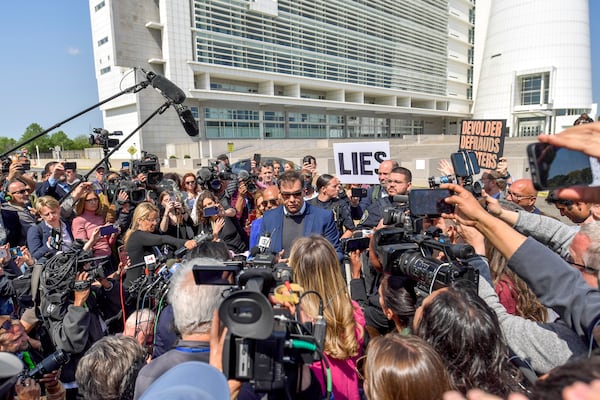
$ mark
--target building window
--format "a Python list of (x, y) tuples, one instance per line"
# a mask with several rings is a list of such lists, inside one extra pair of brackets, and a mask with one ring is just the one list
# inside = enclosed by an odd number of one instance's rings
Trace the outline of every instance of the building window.
[(520, 78), (520, 93), (521, 105), (539, 105), (548, 103), (549, 91), (549, 72), (539, 74), (526, 76)]
[(110, 66), (103, 68), (100, 70), (100, 74), (102, 75), (107, 73), (110, 72), (111, 68)]
[(96, 12), (103, 8), (105, 6), (105, 2), (104, 0), (102, 1), (95, 6), (95, 10)]
[(108, 37), (105, 37), (101, 39), (98, 41), (98, 47), (108, 42)]

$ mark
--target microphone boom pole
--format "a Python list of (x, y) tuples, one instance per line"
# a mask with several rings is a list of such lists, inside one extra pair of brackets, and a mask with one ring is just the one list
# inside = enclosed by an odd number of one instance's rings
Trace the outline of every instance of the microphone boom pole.
[(62, 121), (26, 140), (14, 147), (1, 154), (0, 158), (2, 158), (24, 146), (48, 133), (66, 123), (98, 107), (124, 94), (131, 93), (136, 93), (146, 88), (150, 84), (150, 80), (147, 80), (136, 84), (96, 104), (85, 109), (77, 114), (73, 115)]
[(70, 192), (66, 194), (59, 201), (62, 205), (62, 203), (70, 194), (77, 186), (88, 179), (91, 174), (101, 165), (107, 161), (110, 157), (113, 154), (127, 141), (138, 131), (150, 121), (154, 117), (158, 114), (164, 113), (170, 106), (170, 101), (163, 104), (152, 113), (137, 127), (128, 135), (116, 146), (108, 153), (83, 176), (84, 178), (75, 184), (72, 188)]

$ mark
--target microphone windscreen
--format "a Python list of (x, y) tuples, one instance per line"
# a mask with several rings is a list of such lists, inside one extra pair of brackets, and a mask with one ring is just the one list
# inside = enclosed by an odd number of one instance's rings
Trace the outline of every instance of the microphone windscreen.
[(199, 131), (197, 123), (191, 111), (187, 108), (177, 111), (180, 120), (186, 132), (189, 136), (194, 137), (198, 135)]
[(238, 173), (238, 178), (245, 180), (249, 178), (250, 177), (249, 172), (243, 169), (241, 169)]
[(163, 76), (161, 75), (154, 74), (152, 75), (148, 75), (148, 79), (150, 80), (152, 86), (156, 89), (160, 91), (163, 95), (165, 97), (174, 103), (179, 104), (183, 103), (186, 98), (186, 96), (184, 92), (172, 82)]

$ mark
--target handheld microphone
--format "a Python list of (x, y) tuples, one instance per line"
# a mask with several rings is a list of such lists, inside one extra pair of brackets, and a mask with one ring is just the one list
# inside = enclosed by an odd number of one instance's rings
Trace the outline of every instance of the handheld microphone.
[(268, 232), (266, 232), (260, 237), (259, 241), (258, 246), (261, 253), (265, 253), (270, 247), (271, 239), (270, 240), (271, 234)]
[(191, 137), (199, 136), (199, 129), (197, 123), (191, 111), (185, 106), (179, 104), (175, 104), (175, 110), (176, 110), (183, 127), (187, 134)]
[(145, 256), (144, 257), (144, 262), (146, 266), (147, 270), (148, 278), (151, 282), (153, 280), (157, 265), (155, 256), (153, 254)]
[[(197, 245), (200, 245), (213, 239), (213, 235), (210, 233), (202, 233), (193, 238), (193, 240), (196, 241)], [(174, 252), (174, 257), (179, 258), (189, 250), (185, 247), (185, 246), (178, 249)]]
[(186, 96), (182, 89), (181, 89), (172, 82), (164, 77), (165, 76), (158, 75), (151, 71), (146, 73), (146, 77), (152, 86), (156, 89), (168, 100), (173, 103), (177, 104), (181, 104), (186, 98)]

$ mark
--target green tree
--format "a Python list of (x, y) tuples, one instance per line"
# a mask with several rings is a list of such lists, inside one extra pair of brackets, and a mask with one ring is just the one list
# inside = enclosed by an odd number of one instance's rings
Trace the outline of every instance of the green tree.
[(60, 146), (63, 150), (67, 150), (71, 148), (72, 146), (73, 141), (62, 131), (57, 131), (59, 132), (56, 132), (50, 136), (50, 147)]
[[(40, 152), (48, 152), (51, 145), (50, 139), (47, 134), (31, 142), (24, 146), (28, 150), (29, 154), (36, 154), (36, 144), (39, 148)], [(36, 123), (31, 123), (26, 129), (19, 141), (22, 142), (31, 138), (42, 132), (44, 129), (40, 125)]]
[(17, 142), (15, 139), (11, 138), (4, 137), (0, 137), (0, 153), (3, 153), (8, 150), (16, 146)]
[(72, 148), (69, 150), (82, 150), (86, 148), (92, 147), (89, 143), (89, 141), (88, 136), (84, 135), (77, 135), (72, 141)]

